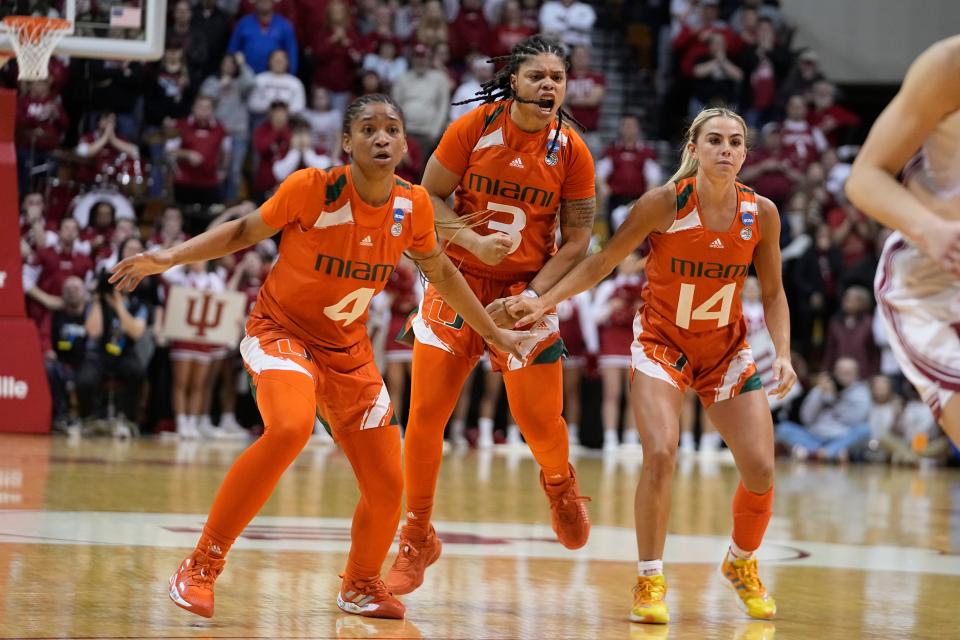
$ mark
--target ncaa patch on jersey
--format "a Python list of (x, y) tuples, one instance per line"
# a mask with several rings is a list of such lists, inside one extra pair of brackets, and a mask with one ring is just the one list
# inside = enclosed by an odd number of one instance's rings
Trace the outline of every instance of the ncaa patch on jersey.
[(400, 208), (396, 208), (393, 212), (393, 218), (396, 223), (401, 223), (404, 219), (406, 212)]
[(740, 235), (743, 240), (750, 240), (753, 234), (751, 228), (747, 227), (740, 230)]
[(754, 224), (755, 218), (753, 214), (749, 212), (742, 212), (741, 219), (742, 223), (746, 226), (750, 226)]

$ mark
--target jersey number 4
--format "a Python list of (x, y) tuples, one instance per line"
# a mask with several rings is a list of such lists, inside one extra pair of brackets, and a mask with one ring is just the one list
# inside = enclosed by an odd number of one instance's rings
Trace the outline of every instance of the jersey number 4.
[(359, 288), (349, 293), (339, 301), (323, 309), (324, 315), (334, 321), (342, 321), (344, 326), (349, 325), (362, 315), (367, 308), (375, 292), (374, 288)]
[(696, 285), (687, 283), (681, 283), (675, 325), (688, 330), (691, 320), (705, 321), (716, 320), (718, 328), (727, 325), (730, 321), (730, 314), (736, 289), (736, 283), (726, 284), (713, 295), (694, 309), (693, 302)]

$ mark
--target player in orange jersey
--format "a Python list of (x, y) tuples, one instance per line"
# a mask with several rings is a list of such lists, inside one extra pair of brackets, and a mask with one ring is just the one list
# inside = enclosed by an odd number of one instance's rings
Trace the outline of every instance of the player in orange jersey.
[(399, 523), (403, 482), (400, 455), (400, 436), (385, 385), (375, 365), (365, 327), (368, 303), (386, 284), (402, 253), (407, 252), (446, 301), (481, 335), (502, 351), (520, 356), (519, 345), (529, 334), (508, 332), (495, 326), (460, 274), (436, 243), (432, 205), (427, 192), (396, 177), (394, 171), (406, 151), (402, 114), (390, 97), (374, 94), (354, 100), (344, 115), (342, 142), (351, 164), (327, 170), (305, 169), (288, 176), (274, 196), (253, 213), (214, 228), (175, 247), (130, 258), (116, 265), (111, 281), (130, 290), (145, 276), (182, 264), (218, 258), (284, 231), (277, 263), (267, 277), (248, 322), (240, 351), (256, 389), (257, 403), (265, 423), (264, 435), (241, 454), (221, 484), (197, 547), (171, 577), (169, 594), (176, 604), (198, 615), (212, 617), (214, 605), (213, 583), (223, 567), (228, 549), (269, 497), (285, 469), (309, 441), (317, 413), (323, 417), (355, 470), (361, 496), (352, 521), (352, 543), (337, 602), (344, 611), (370, 617), (402, 618), (406, 609), (386, 588), (379, 573)]
[[(478, 93), (482, 105), (457, 119), (447, 129), (427, 165), (422, 183), (434, 199), (440, 235), (450, 242), (445, 249), (480, 299), (500, 322), (511, 324), (503, 300), (514, 294), (534, 297), (549, 288), (586, 255), (595, 213), (594, 163), (581, 137), (566, 124), (563, 110), (568, 64), (562, 44), (537, 35), (517, 43), (510, 55), (494, 61), (507, 63)], [(386, 582), (395, 593), (408, 593), (422, 583), (425, 568), (439, 557), (441, 547), (430, 521), (442, 453), (442, 434), (465, 379), (485, 350), (484, 342), (439, 298), (436, 288), (428, 287), (412, 327), (415, 335), (410, 414), (405, 439), (404, 462), (407, 498), (407, 520), (401, 532), (400, 551)], [(534, 336), (523, 345), (520, 359), (490, 347), (492, 368), (502, 371), (511, 411), (541, 469), (540, 480), (551, 506), (552, 525), (561, 543), (571, 549), (583, 546), (589, 534), (589, 520), (569, 457), (567, 429), (562, 417), (561, 359), (564, 349), (556, 314), (552, 309), (532, 329)], [(453, 210), (445, 200), (456, 191)], [(559, 223), (561, 238), (559, 249), (554, 238)]]
[[(877, 308), (895, 356), (905, 376), (913, 384), (956, 446), (960, 446), (960, 341), (956, 326), (960, 313), (960, 85), (960, 34), (935, 43), (915, 60), (906, 75), (901, 89), (877, 120), (854, 164), (845, 190), (852, 202), (866, 213), (895, 232), (886, 240), (875, 281)], [(903, 168), (903, 184), (895, 178)]]
[(693, 388), (734, 456), (742, 479), (733, 498), (733, 540), (720, 568), (750, 617), (772, 618), (777, 608), (758, 577), (754, 551), (759, 547), (771, 514), (773, 491), (774, 441), (771, 416), (747, 342), (739, 295), (752, 262), (759, 277), (767, 323), (777, 353), (773, 368), (780, 385), (771, 393), (783, 397), (797, 380), (791, 364), (787, 301), (782, 286), (779, 244), (780, 222), (775, 204), (735, 180), (746, 155), (746, 127), (741, 117), (729, 110), (713, 108), (702, 111), (691, 124), (680, 168), (669, 183), (646, 193), (632, 208), (629, 217), (601, 252), (586, 259), (538, 299), (514, 297), (505, 304), (520, 324), (536, 321), (554, 304), (596, 284), (648, 236), (651, 247), (646, 266), (648, 281), (641, 310), (633, 326), (631, 401), (643, 449), (643, 466), (634, 501), (639, 560), (631, 620), (662, 623), (669, 621), (662, 558), (670, 507), (671, 481), (677, 453), (681, 406), (686, 388)]

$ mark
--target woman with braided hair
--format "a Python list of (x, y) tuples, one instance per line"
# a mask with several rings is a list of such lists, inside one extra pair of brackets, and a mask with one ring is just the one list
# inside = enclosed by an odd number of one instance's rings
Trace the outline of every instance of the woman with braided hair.
[[(499, 326), (512, 326), (515, 320), (506, 313), (505, 299), (518, 294), (535, 297), (556, 283), (585, 256), (592, 230), (595, 208), (594, 164), (587, 146), (567, 122), (573, 120), (562, 108), (569, 64), (560, 42), (536, 35), (519, 42), (509, 55), (491, 61), (504, 64), (491, 80), (482, 84), (475, 100), (483, 104), (450, 124), (427, 164), (422, 183), (433, 199), (439, 233), (450, 257)], [(540, 483), (550, 502), (553, 528), (563, 546), (574, 549), (585, 545), (591, 526), (569, 457), (566, 425), (562, 417), (561, 358), (565, 352), (555, 309), (530, 328), (532, 335), (522, 346), (520, 359), (488, 345), (441, 298), (431, 284), (410, 324), (415, 337), (410, 410), (404, 450), (407, 518), (401, 533), (399, 553), (386, 581), (394, 594), (410, 593), (422, 583), (425, 569), (438, 558), (442, 547), (430, 522), (441, 459), (443, 432), (464, 382), (486, 348), (494, 369), (503, 372), (510, 408), (540, 468)], [(453, 209), (446, 200), (456, 190)], [(558, 248), (555, 234), (559, 223), (561, 240)]]
[(316, 415), (321, 415), (354, 469), (360, 494), (351, 529), (351, 544), (336, 605), (347, 613), (380, 618), (404, 618), (405, 608), (387, 589), (379, 575), (400, 519), (402, 488), (399, 432), (387, 389), (376, 366), (366, 328), (369, 302), (384, 288), (402, 253), (408, 255), (445, 300), (498, 349), (519, 356), (525, 334), (496, 327), (460, 274), (436, 243), (431, 202), (427, 192), (398, 178), (394, 173), (406, 150), (403, 113), (390, 97), (375, 93), (355, 99), (344, 112), (341, 146), (350, 159), (349, 165), (324, 170), (309, 168), (292, 173), (261, 208), (168, 249), (127, 258), (117, 265), (111, 278), (119, 290), (131, 290), (145, 277), (176, 265), (214, 259), (255, 244), (283, 230), (278, 260), (265, 281), (249, 319), (240, 349), (265, 426), (263, 436), (238, 456), (220, 487), (196, 547), (169, 579), (169, 595), (176, 605), (203, 617), (214, 614), (214, 582), (223, 569), (227, 551), (267, 501), (284, 472), (309, 441)]

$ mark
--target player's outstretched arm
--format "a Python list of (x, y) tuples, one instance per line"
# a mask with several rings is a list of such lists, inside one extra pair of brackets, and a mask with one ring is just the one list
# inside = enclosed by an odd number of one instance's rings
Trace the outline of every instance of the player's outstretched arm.
[(624, 258), (638, 247), (652, 231), (666, 231), (676, 216), (676, 196), (674, 182), (666, 185), (650, 190), (634, 203), (627, 218), (601, 251), (582, 260), (558, 282), (538, 298), (519, 295), (510, 299), (506, 302), (510, 315), (518, 319), (516, 326), (523, 326), (535, 322), (548, 310), (560, 302), (594, 286), (613, 270)]
[(186, 241), (169, 248), (153, 252), (137, 254), (118, 263), (112, 270), (110, 281), (120, 290), (132, 291), (144, 277), (162, 272), (177, 265), (216, 259), (257, 243), (276, 234), (279, 230), (266, 224), (258, 210), (237, 219), (226, 222)]
[(754, 254), (754, 264), (761, 287), (761, 296), (766, 324), (775, 348), (774, 379), (779, 385), (769, 394), (781, 399), (785, 397), (797, 380), (797, 376), (792, 366), (790, 344), (790, 333), (788, 304), (782, 282), (782, 264), (779, 243), (781, 222), (777, 208), (768, 198), (758, 197), (760, 212), (758, 217), (762, 232), (762, 236)]
[(438, 245), (435, 250), (428, 254), (411, 251), (407, 253), (416, 263), (427, 279), (449, 305), (487, 342), (495, 346), (502, 351), (512, 354), (519, 359), (523, 358), (520, 349), (520, 343), (531, 337), (529, 332), (504, 329), (496, 326), (468, 285), (463, 276)]
[(960, 269), (960, 223), (946, 223), (901, 184), (896, 177), (929, 134), (946, 115), (960, 108), (960, 37), (954, 37), (935, 44), (917, 58), (907, 73), (900, 91), (877, 119), (853, 165), (853, 169), (845, 187), (846, 194), (856, 206), (884, 225), (898, 230), (934, 259), (948, 264), (951, 269)]

